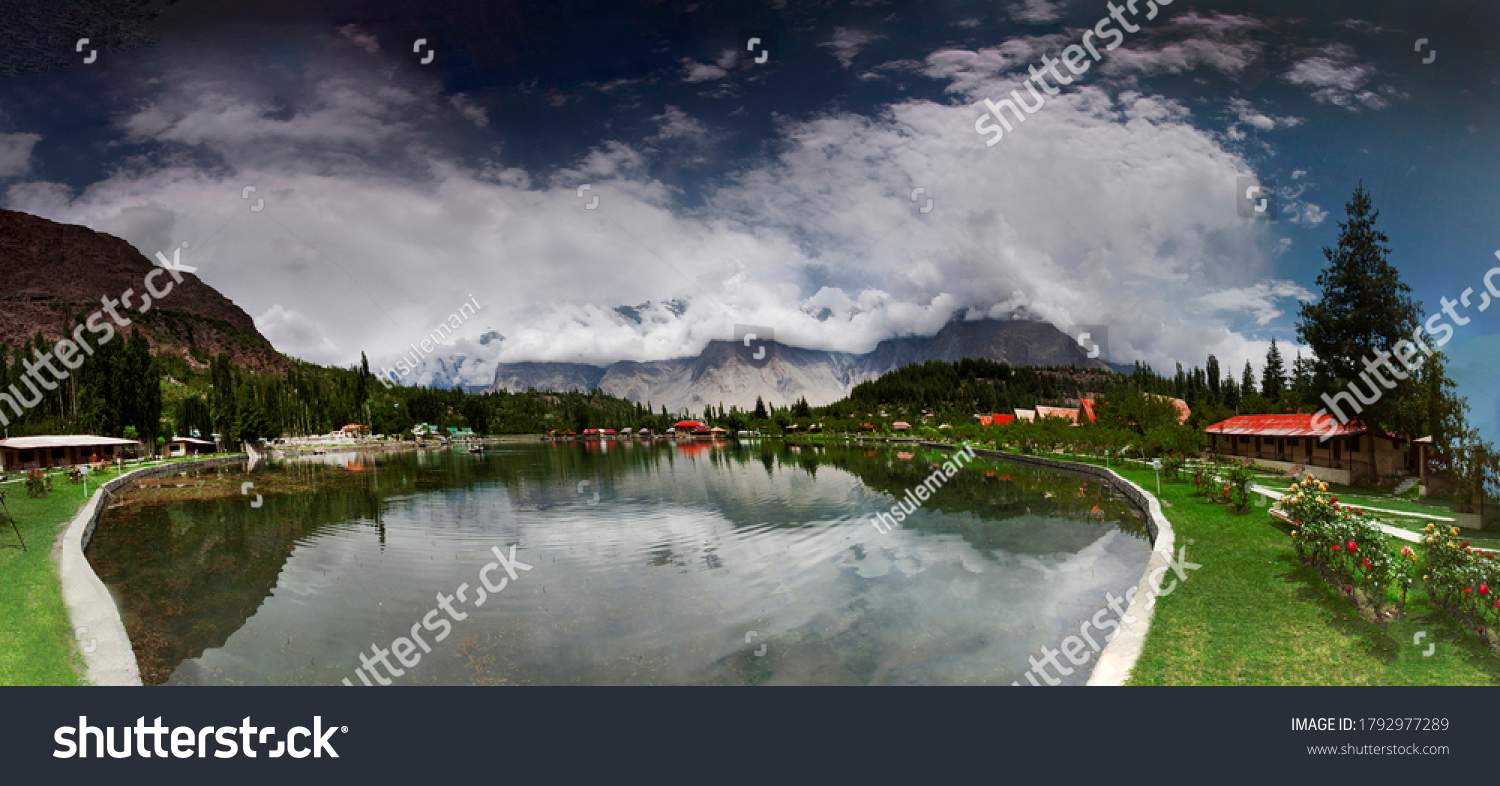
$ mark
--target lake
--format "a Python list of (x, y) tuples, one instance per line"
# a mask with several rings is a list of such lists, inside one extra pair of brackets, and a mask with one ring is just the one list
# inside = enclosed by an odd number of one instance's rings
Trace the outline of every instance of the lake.
[[(1151, 549), (1140, 513), (1105, 486), (1074, 476), (983, 458), (950, 479), (900, 526), (882, 534), (870, 520), (923, 481), (950, 454), (911, 447), (794, 446), (771, 440), (759, 443), (505, 443), (480, 454), (440, 450), (298, 457), (247, 472), (230, 469), (149, 480), (121, 492), (103, 518), (87, 557), (116, 597), (148, 685), (330, 684), (549, 685), (593, 684), (840, 685), (1008, 684), (1022, 677), (1043, 646), (1052, 648), (1140, 579)], [(1093, 661), (1063, 681), (1085, 682)]]

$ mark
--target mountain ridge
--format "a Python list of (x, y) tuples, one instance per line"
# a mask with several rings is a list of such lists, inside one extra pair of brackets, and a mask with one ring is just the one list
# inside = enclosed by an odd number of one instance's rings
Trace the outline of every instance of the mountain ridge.
[[(143, 299), (146, 275), (160, 268), (123, 239), (79, 225), (64, 224), (22, 212), (0, 209), (0, 332), (0, 343), (14, 347), (30, 342), (38, 332), (50, 344), (64, 337), (69, 318), (80, 321), (102, 307), (101, 297), (121, 300), (128, 289)], [(183, 356), (193, 366), (205, 366), (204, 356), (227, 351), (237, 366), (253, 370), (286, 372), (292, 364), (260, 334), (251, 315), (192, 273), (180, 271), (172, 276), (157, 276), (165, 282), (181, 277), (162, 300), (150, 304), (148, 312), (140, 312), (141, 299), (118, 310), (131, 324), (121, 329), (129, 335), (141, 331), (150, 339), (154, 353)]]
[(764, 360), (755, 360), (753, 351), (732, 341), (711, 340), (698, 355), (657, 361), (619, 361), (603, 366), (577, 363), (536, 361), (497, 364), (492, 390), (523, 391), (531, 389), (561, 391), (600, 389), (609, 394), (675, 412), (700, 411), (707, 405), (752, 408), (757, 396), (770, 405), (785, 407), (804, 397), (813, 406), (825, 405), (846, 396), (855, 385), (897, 368), (934, 360), (953, 362), (967, 358), (982, 358), (1017, 366), (1069, 366), (1109, 369), (1108, 363), (1090, 357), (1072, 338), (1049, 323), (1026, 320), (987, 319), (948, 322), (935, 336), (906, 336), (882, 340), (867, 354), (803, 348), (772, 341), (756, 345), (766, 350)]

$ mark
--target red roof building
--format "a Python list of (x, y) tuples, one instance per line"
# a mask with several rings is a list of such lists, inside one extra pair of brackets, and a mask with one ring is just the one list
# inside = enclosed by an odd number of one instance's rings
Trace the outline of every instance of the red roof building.
[(1049, 417), (1060, 417), (1065, 418), (1071, 422), (1076, 423), (1079, 411), (1075, 409), (1039, 405), (1034, 408), (1037, 419)]
[(1247, 457), (1265, 465), (1287, 469), (1300, 465), (1322, 479), (1344, 484), (1370, 474), (1368, 438), (1375, 439), (1375, 474), (1386, 476), (1407, 474), (1415, 463), (1415, 455), (1404, 439), (1385, 433), (1370, 435), (1365, 427), (1357, 422), (1341, 424), (1331, 417), (1306, 414), (1282, 414), (1278, 415), (1240, 415), (1208, 426), (1205, 430), (1210, 442), (1210, 450), (1221, 455)]

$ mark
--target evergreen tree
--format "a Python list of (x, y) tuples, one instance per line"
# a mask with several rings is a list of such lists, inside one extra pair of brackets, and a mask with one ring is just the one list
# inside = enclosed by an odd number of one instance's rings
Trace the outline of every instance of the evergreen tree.
[(222, 352), (212, 359), (210, 366), (211, 389), (209, 402), (213, 423), (213, 430), (222, 436), (226, 442), (235, 439), (237, 416), (237, 406), (232, 365), (227, 353)]
[(1275, 339), (1273, 337), (1266, 359), (1262, 374), (1261, 393), (1267, 400), (1278, 401), (1286, 387), (1286, 377), (1284, 364)]
[(768, 419), (768, 414), (761, 396), (757, 396), (753, 414), (753, 418), (758, 421)]
[(1247, 360), (1244, 368), (1240, 385), (1240, 389), (1241, 397), (1247, 397), (1258, 393), (1258, 388), (1255, 381), (1255, 376), (1250, 362)]
[[(1361, 183), (1346, 206), (1347, 220), (1339, 223), (1340, 232), (1336, 247), (1322, 249), (1328, 263), (1316, 279), (1322, 291), (1318, 299), (1301, 305), (1297, 335), (1313, 351), (1313, 391), (1333, 413), (1336, 395), (1342, 393), (1340, 410), (1349, 420), (1357, 420), (1373, 432), (1399, 428), (1400, 413), (1416, 392), (1416, 382), (1397, 365), (1375, 366), (1373, 375), (1365, 361), (1390, 360), (1392, 352), (1418, 329), (1419, 309), (1410, 295), (1411, 290), (1388, 259), (1388, 237), (1374, 226), (1380, 212), (1372, 209), (1370, 196)], [(1366, 391), (1374, 400), (1366, 403), (1361, 395), (1357, 414), (1349, 392), (1351, 384)], [(1366, 439), (1368, 474), (1375, 476), (1375, 439)]]
[(1310, 361), (1303, 358), (1299, 349), (1294, 360), (1292, 376), (1292, 389), (1299, 407), (1304, 409), (1309, 408), (1313, 401), (1312, 392), (1312, 366)]

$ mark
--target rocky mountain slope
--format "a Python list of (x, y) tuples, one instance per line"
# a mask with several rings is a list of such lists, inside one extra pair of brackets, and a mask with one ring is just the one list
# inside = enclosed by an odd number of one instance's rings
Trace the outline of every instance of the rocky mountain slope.
[[(125, 331), (143, 330), (156, 353), (179, 355), (197, 367), (219, 352), (228, 352), (237, 365), (247, 370), (287, 372), (291, 365), (257, 330), (250, 315), (191, 273), (179, 273), (183, 281), (174, 284), (169, 294), (143, 314), (139, 312), (146, 274), (159, 267), (122, 239), (83, 227), (58, 223), (21, 212), (0, 210), (0, 342), (12, 348), (32, 339), (38, 331), (49, 344), (63, 337), (70, 316), (76, 325), (101, 308), (101, 298), (119, 299), (128, 290), (134, 290), (133, 308), (117, 307), (118, 312), (132, 323)], [(170, 275), (159, 275), (154, 283), (159, 290), (172, 280)]]

